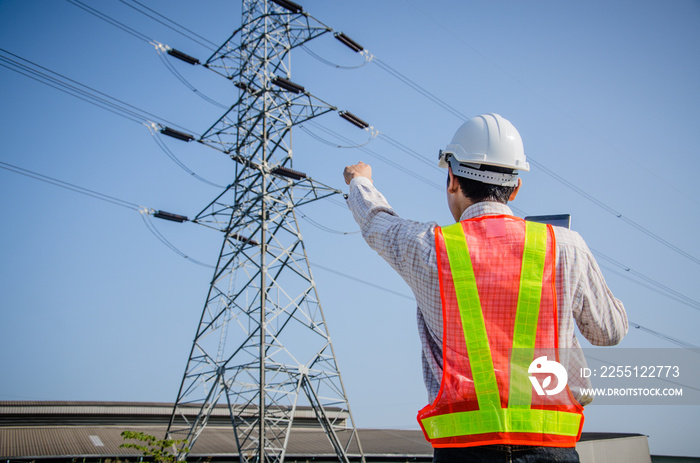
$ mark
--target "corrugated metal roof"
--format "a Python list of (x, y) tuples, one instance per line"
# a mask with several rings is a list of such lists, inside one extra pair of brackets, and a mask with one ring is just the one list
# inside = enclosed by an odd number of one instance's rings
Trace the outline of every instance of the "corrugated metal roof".
[[(0, 427), (0, 459), (30, 459), (54, 457), (137, 457), (141, 455), (131, 449), (125, 449), (118, 447), (126, 441), (121, 437), (122, 427), (73, 426), (60, 428), (50, 427)], [(374, 430), (360, 430), (360, 439), (366, 455), (414, 456), (432, 457), (432, 449), (419, 431)], [(323, 431), (318, 429), (301, 429), (292, 431), (287, 448), (287, 453), (290, 457), (335, 456), (334, 451)], [(190, 452), (191, 456), (235, 456), (237, 451), (233, 433), (230, 428), (208, 426), (204, 430)], [(132, 427), (128, 429), (160, 437), (165, 435), (166, 426), (157, 427)], [(349, 454), (360, 454), (357, 445), (350, 445)], [(96, 436), (105, 445), (96, 447), (91, 436)], [(341, 440), (348, 437), (341, 432), (339, 436)]]
[[(0, 401), (0, 415), (12, 414), (17, 415), (129, 415), (170, 416), (174, 405), (170, 403), (110, 402), (91, 402), (57, 401), (38, 402), (34, 401)], [(316, 418), (313, 409), (307, 406), (299, 406), (296, 411), (296, 418)], [(228, 406), (224, 405), (216, 405), (212, 410), (212, 416), (229, 416)], [(180, 407), (186, 414), (197, 415), (201, 405), (195, 404)], [(330, 407), (325, 410), (333, 416), (347, 416), (347, 412), (340, 409)], [(256, 407), (248, 406), (249, 414), (253, 414), (257, 411)]]

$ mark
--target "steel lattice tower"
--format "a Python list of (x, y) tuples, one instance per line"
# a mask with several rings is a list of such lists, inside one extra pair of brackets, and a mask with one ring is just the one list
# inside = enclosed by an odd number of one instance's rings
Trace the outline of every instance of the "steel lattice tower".
[(364, 459), (317, 293), (294, 208), (340, 192), (319, 183), (292, 168), (291, 128), (335, 109), (290, 80), (290, 50), (332, 30), (305, 13), (299, 5), (283, 0), (243, 0), (243, 24), (204, 65), (232, 80), (240, 94), (231, 108), (198, 140), (227, 154), (236, 162), (235, 180), (192, 221), (220, 230), (225, 236), (168, 429), (169, 438), (186, 439), (191, 449), (215, 409), (227, 408), (241, 461), (283, 461), (294, 417), (300, 407), (312, 412), (328, 436), (333, 451), (342, 462), (352, 456)]

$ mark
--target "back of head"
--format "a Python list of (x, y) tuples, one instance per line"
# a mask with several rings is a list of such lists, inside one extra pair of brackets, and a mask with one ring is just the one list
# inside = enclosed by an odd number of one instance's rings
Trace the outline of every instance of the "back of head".
[(529, 171), (529, 165), (526, 160), (522, 140), (517, 130), (510, 121), (497, 114), (492, 113), (474, 117), (460, 126), (449, 145), (440, 152), (439, 167), (450, 167), (454, 175), (458, 178), (462, 192), (474, 202), (490, 200), (506, 203), (518, 183), (518, 170)]

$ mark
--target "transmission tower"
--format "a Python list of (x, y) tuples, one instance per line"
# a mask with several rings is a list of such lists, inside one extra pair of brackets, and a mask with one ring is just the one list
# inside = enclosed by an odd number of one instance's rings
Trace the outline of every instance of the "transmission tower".
[[(338, 109), (309, 94), (303, 87), (291, 81), (290, 50), (332, 30), (304, 12), (300, 6), (287, 0), (243, 0), (242, 25), (204, 64), (232, 81), (239, 90), (237, 102), (197, 140), (229, 155), (235, 163), (235, 180), (192, 220), (223, 232), (224, 238), (168, 429), (169, 438), (186, 439), (191, 450), (213, 413), (227, 410), (241, 462), (283, 462), (295, 414), (302, 410), (318, 420), (339, 460), (346, 462), (351, 458), (364, 458), (336, 360), (295, 213), (297, 207), (341, 192), (292, 169), (291, 129), (295, 125)], [(179, 459), (188, 453), (180, 448)]]

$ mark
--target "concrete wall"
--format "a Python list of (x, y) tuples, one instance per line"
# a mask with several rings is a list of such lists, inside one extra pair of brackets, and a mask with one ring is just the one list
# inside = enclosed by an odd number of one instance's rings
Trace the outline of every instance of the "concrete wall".
[(651, 463), (648, 441), (646, 436), (634, 436), (630, 437), (581, 441), (577, 445), (577, 450), (579, 454), (581, 463)]

